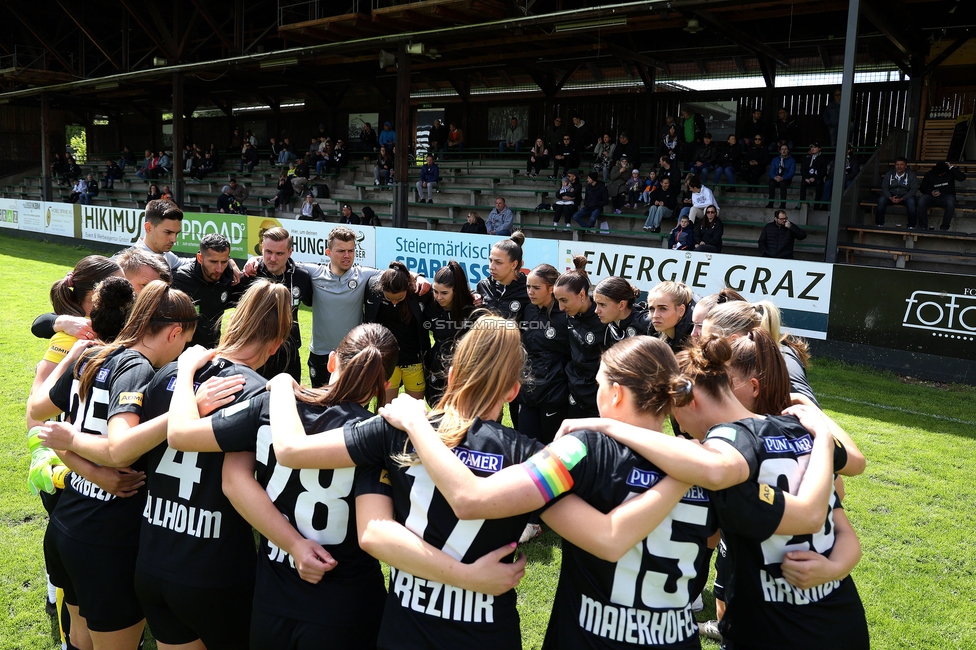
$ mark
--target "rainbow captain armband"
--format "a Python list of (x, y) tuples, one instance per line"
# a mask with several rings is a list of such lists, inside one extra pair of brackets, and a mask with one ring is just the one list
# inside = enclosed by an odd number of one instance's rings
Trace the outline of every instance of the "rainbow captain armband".
[(570, 472), (587, 453), (586, 447), (582, 441), (572, 436), (564, 436), (527, 460), (523, 465), (547, 503), (558, 496), (572, 489), (574, 482)]

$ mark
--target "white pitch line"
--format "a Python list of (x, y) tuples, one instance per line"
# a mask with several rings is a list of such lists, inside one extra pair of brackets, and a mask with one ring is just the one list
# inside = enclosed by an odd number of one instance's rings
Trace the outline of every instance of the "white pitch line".
[(940, 415), (922, 412), (895, 406), (879, 404), (845, 397), (823, 394), (822, 397), (830, 399), (834, 399), (865, 406), (875, 407), (881, 409), (901, 412), (914, 415), (946, 421), (974, 426), (976, 426), (976, 422)]

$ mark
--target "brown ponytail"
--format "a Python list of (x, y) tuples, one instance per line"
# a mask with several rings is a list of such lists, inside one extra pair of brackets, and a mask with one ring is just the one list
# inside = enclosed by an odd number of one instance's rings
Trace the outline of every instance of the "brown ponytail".
[(386, 327), (373, 323), (358, 325), (343, 338), (335, 352), (337, 361), (337, 376), (335, 382), (318, 389), (296, 389), (296, 398), (302, 402), (327, 408), (345, 402), (364, 404), (376, 397), (385, 395), (386, 383), (395, 369), (399, 348), (394, 336)]
[(678, 373), (678, 366), (674, 354), (668, 345), (658, 338), (647, 336), (638, 336), (624, 339), (604, 352), (601, 358), (601, 368), (607, 381), (618, 384), (630, 390), (634, 394), (636, 407), (640, 410), (655, 415), (664, 415), (670, 411), (672, 400), (671, 378)]
[(71, 271), (62, 279), (55, 282), (52, 286), (50, 292), (50, 298), (55, 314), (87, 317), (83, 305), (86, 296), (94, 290), (96, 284), (108, 277), (122, 272), (121, 266), (113, 260), (100, 255), (90, 255), (80, 260)]
[(433, 279), (434, 283), (440, 284), (453, 290), (453, 298), (450, 313), (452, 321), (459, 324), (468, 318), (473, 308), (474, 298), (469, 286), (464, 270), (458, 262), (452, 259), (447, 265), (438, 269)]
[(671, 379), (671, 395), (673, 407), (685, 406), (691, 401), (694, 392), (699, 390), (716, 399), (721, 399), (723, 392), (731, 391), (731, 380), (728, 367), (732, 354), (731, 346), (726, 339), (716, 336), (711, 336), (701, 340), (698, 346), (693, 346), (682, 351), (677, 355), (677, 363), (680, 372)]
[(574, 270), (562, 273), (557, 280), (554, 287), (564, 287), (574, 294), (578, 294), (583, 291), (589, 291), (592, 285), (590, 281), (588, 272), (586, 271), (587, 259), (584, 255), (575, 255), (573, 258)]

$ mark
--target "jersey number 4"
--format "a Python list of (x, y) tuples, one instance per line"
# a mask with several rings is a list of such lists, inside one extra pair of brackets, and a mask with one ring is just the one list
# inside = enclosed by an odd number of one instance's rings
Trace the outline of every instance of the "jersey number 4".
[(156, 469), (157, 473), (173, 477), (179, 480), (179, 497), (187, 501), (191, 498), (194, 486), (200, 482), (202, 471), (197, 465), (198, 452), (180, 452), (182, 456), (180, 461), (176, 461), (177, 451), (168, 445)]

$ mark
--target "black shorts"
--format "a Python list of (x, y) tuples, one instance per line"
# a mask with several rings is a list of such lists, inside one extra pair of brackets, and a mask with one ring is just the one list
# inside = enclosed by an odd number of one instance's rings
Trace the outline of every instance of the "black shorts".
[(323, 355), (310, 353), (307, 362), (312, 388), (318, 388), (327, 385), (331, 379), (331, 374), (328, 370), (328, 354)]
[(44, 540), (45, 559), (52, 584), (64, 590), (64, 601), (71, 605), (78, 606), (80, 615), (85, 618), (89, 629), (96, 632), (111, 632), (126, 629), (140, 622), (145, 617), (134, 590), (134, 576), (137, 546), (103, 547), (84, 543), (66, 536), (56, 525), (49, 525)]
[(723, 539), (718, 543), (717, 552), (715, 558), (715, 562), (716, 576), (713, 585), (713, 594), (716, 599), (725, 601), (724, 588), (726, 581), (727, 561), (726, 557), (727, 553), (727, 548)]
[(378, 603), (371, 607), (364, 607), (357, 620), (350, 620), (345, 626), (319, 624), (283, 617), (257, 609), (254, 610), (251, 623), (250, 650), (375, 650), (382, 614), (385, 594), (379, 593)]
[(137, 569), (135, 573), (135, 589), (146, 615), (147, 622), (155, 638), (163, 643), (174, 645), (186, 644), (200, 638), (209, 650), (234, 650), (247, 647), (253, 597), (253, 584), (215, 587), (200, 587), (184, 585), (160, 578)]

